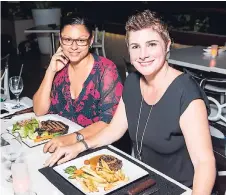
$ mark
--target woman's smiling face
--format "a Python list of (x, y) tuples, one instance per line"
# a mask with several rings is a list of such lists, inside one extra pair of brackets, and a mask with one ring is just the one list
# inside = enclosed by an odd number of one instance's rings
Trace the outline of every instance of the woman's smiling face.
[(170, 40), (167, 45), (166, 45), (164, 41), (158, 33), (151, 28), (146, 28), (141, 30), (135, 31), (131, 31), (129, 32), (128, 41), (128, 45), (130, 56), (130, 60), (131, 62), (134, 66), (141, 74), (145, 76), (157, 73), (161, 68), (164, 64), (166, 60), (166, 55), (170, 45)]
[[(60, 40), (62, 49), (63, 49), (64, 54), (68, 57), (71, 62), (79, 62), (87, 56), (89, 52), (89, 48), (93, 41), (91, 36), (84, 25), (66, 25), (62, 31), (60, 36), (61, 36)], [(72, 42), (72, 41), (74, 42), (70, 45), (69, 43)]]

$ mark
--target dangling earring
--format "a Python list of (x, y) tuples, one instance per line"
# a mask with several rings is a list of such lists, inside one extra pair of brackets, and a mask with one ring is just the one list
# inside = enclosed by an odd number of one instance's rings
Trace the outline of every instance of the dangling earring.
[(92, 45), (90, 45), (89, 49), (92, 49)]
[(166, 54), (166, 60), (167, 62), (170, 56), (170, 50), (168, 50)]

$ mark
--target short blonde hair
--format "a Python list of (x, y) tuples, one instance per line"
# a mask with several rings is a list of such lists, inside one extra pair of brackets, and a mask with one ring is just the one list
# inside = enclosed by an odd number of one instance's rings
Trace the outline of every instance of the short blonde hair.
[(166, 47), (169, 40), (171, 40), (170, 38), (168, 29), (166, 24), (162, 21), (160, 17), (158, 17), (156, 12), (153, 12), (149, 10), (145, 10), (145, 11), (137, 13), (137, 14), (130, 16), (127, 22), (126, 23), (125, 30), (126, 28), (126, 40), (128, 43), (129, 32), (132, 31), (136, 31), (141, 30), (147, 28), (151, 28), (159, 34), (165, 43)]

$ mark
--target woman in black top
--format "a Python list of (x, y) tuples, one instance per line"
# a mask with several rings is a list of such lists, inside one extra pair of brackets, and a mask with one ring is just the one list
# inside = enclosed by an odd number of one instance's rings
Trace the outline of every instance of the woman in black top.
[[(166, 27), (154, 13), (147, 10), (130, 17), (126, 25), (126, 38), (131, 62), (138, 71), (129, 75), (126, 80), (124, 88), (123, 95), (115, 115), (112, 120), (109, 126), (100, 132), (97, 136), (85, 140), (90, 148), (94, 148), (109, 144), (119, 139), (125, 132), (128, 129), (134, 144), (134, 149), (136, 157), (152, 167), (162, 172), (189, 187), (193, 186), (193, 194), (210, 194), (215, 180), (215, 161), (212, 148), (207, 115), (207, 103), (205, 95), (199, 86), (190, 76), (172, 68), (168, 64), (166, 57), (170, 47), (171, 41)], [(45, 164), (52, 166), (57, 160), (59, 164), (72, 158), (85, 149), (83, 143), (78, 143), (74, 145), (59, 149), (52, 156)], [(65, 157), (59, 161), (58, 160), (63, 154)]]

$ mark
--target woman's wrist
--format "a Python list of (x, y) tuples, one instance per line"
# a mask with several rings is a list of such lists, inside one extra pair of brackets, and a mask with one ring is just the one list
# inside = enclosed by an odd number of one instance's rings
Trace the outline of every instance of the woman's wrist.
[(87, 150), (86, 146), (81, 142), (77, 142), (75, 145), (78, 150), (79, 153), (83, 152)]
[(51, 63), (48, 67), (46, 72), (49, 74), (54, 75), (55, 75), (57, 71), (52, 70)]

